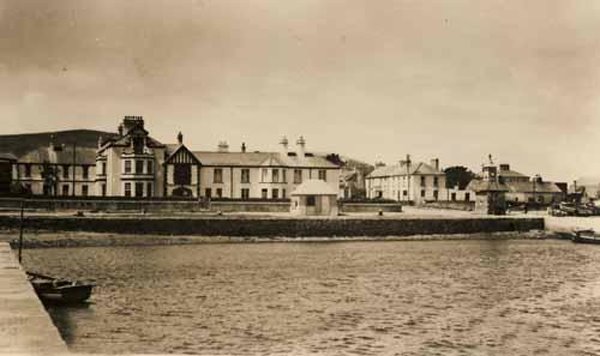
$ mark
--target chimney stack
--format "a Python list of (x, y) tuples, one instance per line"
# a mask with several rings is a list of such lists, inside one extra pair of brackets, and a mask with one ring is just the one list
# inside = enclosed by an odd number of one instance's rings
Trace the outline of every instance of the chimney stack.
[(99, 134), (98, 139), (97, 145), (98, 149), (102, 147), (103, 139), (101, 135), (100, 136)]
[(123, 123), (119, 124), (118, 128), (118, 132), (119, 136), (123, 136), (123, 124), (121, 124)]
[(225, 141), (220, 141), (218, 145), (218, 152), (223, 153), (228, 152), (229, 150), (229, 146), (227, 142)]
[(289, 155), (288, 154), (288, 149), (289, 142), (286, 136), (283, 136), (279, 143), (282, 147), (281, 148), (281, 153), (285, 156)]
[(243, 142), (241, 147), (241, 151), (242, 153), (246, 153), (246, 147), (245, 142)]
[(431, 159), (430, 162), (431, 165), (435, 170), (439, 170), (440, 169), (439, 164), (439, 159), (437, 158), (433, 158), (435, 159)]
[(183, 136), (181, 132), (179, 132), (177, 136), (177, 140), (179, 145), (182, 145), (183, 143)]
[(508, 164), (501, 164), (499, 165), (500, 171), (509, 171), (510, 169), (510, 165)]
[(300, 158), (304, 158), (305, 156), (305, 148), (306, 142), (302, 135), (300, 136), (296, 142), (296, 143), (298, 147), (297, 156)]

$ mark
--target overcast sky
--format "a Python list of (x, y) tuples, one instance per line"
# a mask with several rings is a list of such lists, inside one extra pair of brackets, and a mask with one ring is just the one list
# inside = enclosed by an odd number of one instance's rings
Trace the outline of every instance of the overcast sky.
[(122, 115), (143, 115), (151, 135), (164, 142), (173, 142), (180, 129), (187, 145), (194, 149), (215, 149), (219, 140), (227, 140), (234, 150), (244, 141), (251, 150), (275, 150), (282, 134), (294, 141), (301, 134), (305, 136), (308, 150), (340, 153), (373, 163), (377, 158), (391, 164), (410, 153), (414, 159), (425, 160), (438, 156), (443, 166), (463, 164), (477, 171), (489, 153), (526, 174), (540, 173), (549, 179), (568, 180), (581, 176), (600, 175), (600, 1), (538, 0), (449, 0), (445, 1), (331, 0), (186, 0), (50, 1), (0, 0), (0, 113), (2, 134), (83, 128), (115, 131)]

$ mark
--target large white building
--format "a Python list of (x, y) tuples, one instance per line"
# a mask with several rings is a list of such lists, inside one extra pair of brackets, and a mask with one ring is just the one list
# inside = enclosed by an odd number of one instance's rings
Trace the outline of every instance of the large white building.
[(374, 199), (386, 199), (409, 202), (420, 204), (430, 201), (435, 201), (448, 200), (448, 194), (446, 188), (446, 178), (444, 172), (440, 171), (438, 159), (432, 159), (430, 164), (422, 162), (412, 162), (408, 156), (407, 159), (400, 161), (397, 165), (386, 166), (380, 165), (366, 177), (366, 184), (367, 198)]
[(137, 116), (126, 116), (119, 128), (117, 134), (107, 138), (99, 138), (97, 149), (64, 147), (51, 145), (46, 148), (40, 148), (18, 159), (13, 170), (13, 179), (35, 194), (71, 196), (172, 197), (251, 199), (288, 199), (292, 191), (306, 179), (320, 179), (335, 189), (339, 188), (340, 167), (322, 156), (307, 152), (305, 139), (301, 137), (296, 141), (296, 150), (292, 150), (287, 139), (281, 139), (279, 152), (248, 151), (244, 143), (239, 151), (230, 151), (227, 143), (221, 142), (216, 151), (190, 151), (183, 142), (183, 134), (177, 135), (177, 144), (164, 144), (152, 138), (144, 126), (144, 118)]

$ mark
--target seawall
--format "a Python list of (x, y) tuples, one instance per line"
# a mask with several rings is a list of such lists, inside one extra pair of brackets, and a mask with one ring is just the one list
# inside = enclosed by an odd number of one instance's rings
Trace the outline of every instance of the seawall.
[[(460, 234), (544, 230), (544, 218), (473, 217), (469, 218), (345, 218), (296, 218), (274, 217), (213, 217), (84, 217), (62, 216), (31, 216), (26, 219), (27, 230), (62, 231), (73, 231), (130, 234), (225, 236), (275, 236), (298, 237), (367, 236), (396, 236), (446, 234)], [(19, 227), (19, 217), (7, 216), (0, 216), (0, 227), (11, 229)]]
[(0, 243), (0, 354), (37, 354), (54, 355), (67, 354), (68, 350), (57, 329), (51, 320), (27, 279), (25, 272), (18, 262), (8, 243)]

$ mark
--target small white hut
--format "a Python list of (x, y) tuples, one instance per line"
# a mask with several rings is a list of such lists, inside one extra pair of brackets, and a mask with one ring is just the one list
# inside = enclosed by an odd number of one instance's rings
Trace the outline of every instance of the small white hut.
[(290, 212), (295, 215), (331, 216), (338, 216), (338, 211), (337, 200), (338, 192), (324, 181), (315, 179), (310, 179), (299, 185), (291, 194), (291, 208)]

